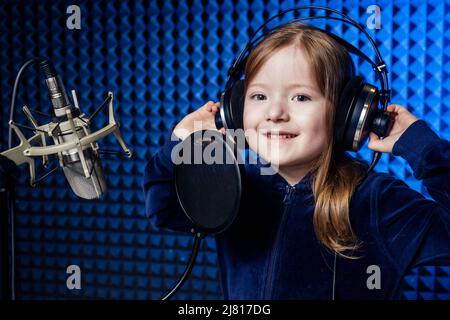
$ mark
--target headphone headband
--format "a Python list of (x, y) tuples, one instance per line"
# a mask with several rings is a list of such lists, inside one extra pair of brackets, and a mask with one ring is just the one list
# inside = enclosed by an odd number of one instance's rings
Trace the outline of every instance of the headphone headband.
[[(237, 72), (242, 70), (243, 64), (251, 51), (258, 43), (268, 35), (280, 28), (291, 23), (309, 20), (326, 19), (335, 20), (347, 23), (355, 27), (362, 32), (369, 40), (377, 56), (378, 63), (376, 63), (360, 50), (342, 38), (331, 32), (312, 25), (308, 25), (325, 33), (347, 49), (350, 52), (355, 54), (370, 63), (373, 69), (377, 74), (381, 84), (380, 99), (385, 111), (390, 100), (390, 92), (387, 74), (387, 68), (374, 41), (362, 25), (353, 19), (339, 11), (330, 8), (319, 6), (300, 6), (282, 11), (266, 20), (252, 35), (244, 48), (240, 53), (228, 71), (228, 76), (225, 87), (228, 88), (230, 84), (237, 80), (236, 77), (241, 77)], [(311, 16), (294, 19), (284, 24), (279, 25), (270, 29), (256, 38), (255, 37), (267, 24), (276, 18), (291, 12), (306, 9), (318, 9), (323, 10), (329, 13), (334, 13), (339, 15), (343, 18), (330, 16)]]

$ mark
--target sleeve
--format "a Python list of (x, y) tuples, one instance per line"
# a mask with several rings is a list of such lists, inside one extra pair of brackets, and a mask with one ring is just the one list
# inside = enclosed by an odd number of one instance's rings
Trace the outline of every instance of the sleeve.
[(407, 128), (394, 145), (392, 153), (405, 159), (411, 167), (415, 178), (422, 181), (423, 185), (433, 199), (427, 199), (420, 193), (410, 188), (406, 183), (387, 174), (382, 174), (376, 192), (379, 196), (375, 203), (377, 215), (377, 228), (384, 246), (399, 269), (405, 271), (408, 267), (412, 267), (422, 264), (439, 264), (450, 265), (450, 142), (441, 138), (422, 120), (418, 120)]
[(182, 140), (173, 135), (169, 135), (169, 139), (166, 139), (165, 143), (151, 159), (147, 162), (144, 173), (143, 188), (145, 200), (146, 214), (151, 221), (152, 225), (158, 228), (170, 229), (174, 231), (189, 232), (193, 226), (190, 221), (184, 213), (182, 208), (178, 201), (176, 193), (174, 175), (174, 165), (171, 159), (171, 153), (174, 147), (179, 144)]

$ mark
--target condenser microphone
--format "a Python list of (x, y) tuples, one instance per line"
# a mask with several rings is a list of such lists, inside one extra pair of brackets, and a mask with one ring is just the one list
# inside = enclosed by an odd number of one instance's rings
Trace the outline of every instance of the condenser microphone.
[[(100, 198), (106, 190), (106, 184), (99, 155), (97, 151), (98, 147), (95, 142), (81, 147), (76, 147), (63, 151), (58, 154), (60, 164), (69, 183), (74, 193), (81, 198), (88, 199)], [(76, 108), (72, 108), (68, 98), (60, 76), (59, 76), (50, 60), (43, 60), (40, 64), (41, 71), (44, 75), (46, 84), (51, 102), (53, 107), (53, 112), (55, 116), (54, 122), (58, 124), (54, 129), (51, 135), (56, 145), (72, 141), (78, 141), (84, 137), (88, 136), (90, 132), (88, 124), (78, 121), (74, 123), (74, 118), (81, 114), (76, 102)]]

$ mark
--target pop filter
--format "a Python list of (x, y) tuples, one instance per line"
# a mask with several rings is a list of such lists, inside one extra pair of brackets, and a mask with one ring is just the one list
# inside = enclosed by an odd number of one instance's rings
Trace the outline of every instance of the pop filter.
[(228, 139), (221, 132), (213, 130), (201, 130), (193, 133), (180, 144), (177, 155), (178, 160), (175, 166), (175, 177), (176, 193), (180, 204), (185, 214), (195, 227), (195, 232), (200, 232), (204, 234), (216, 234), (222, 232), (231, 225), (238, 213), (241, 197), (242, 187), (241, 172), (242, 168), (238, 159), (239, 154), (234, 143)]
[(233, 140), (227, 141), (227, 136), (216, 130), (200, 130), (192, 133), (181, 143), (176, 145), (171, 158), (174, 163), (175, 185), (177, 197), (183, 211), (194, 226), (191, 230), (194, 234), (194, 242), (191, 254), (186, 268), (176, 284), (161, 300), (168, 300), (180, 289), (188, 277), (195, 262), (202, 238), (208, 234), (216, 234), (224, 231), (232, 224), (238, 213), (240, 204), (242, 188), (241, 172), (242, 167), (237, 147)]

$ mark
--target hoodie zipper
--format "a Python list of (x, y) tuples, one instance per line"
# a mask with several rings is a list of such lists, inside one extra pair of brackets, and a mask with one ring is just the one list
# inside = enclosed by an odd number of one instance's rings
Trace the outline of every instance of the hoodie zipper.
[(278, 255), (279, 248), (278, 247), (278, 242), (280, 241), (281, 231), (283, 228), (284, 223), (287, 209), (288, 209), (288, 204), (294, 192), (295, 187), (288, 184), (285, 188), (285, 194), (283, 200), (283, 209), (280, 222), (277, 231), (270, 258), (270, 262), (268, 272), (268, 276), (266, 285), (265, 290), (265, 299), (270, 299), (270, 294), (272, 290), (273, 284), (273, 276), (276, 259)]

